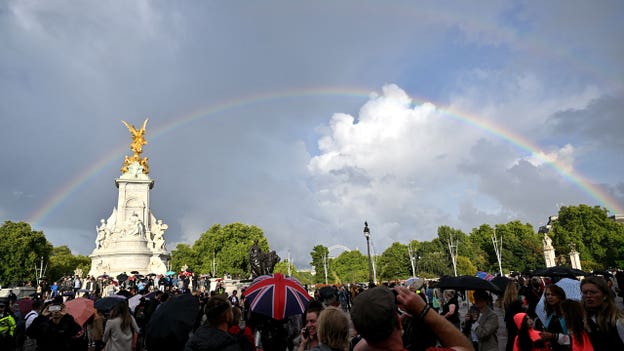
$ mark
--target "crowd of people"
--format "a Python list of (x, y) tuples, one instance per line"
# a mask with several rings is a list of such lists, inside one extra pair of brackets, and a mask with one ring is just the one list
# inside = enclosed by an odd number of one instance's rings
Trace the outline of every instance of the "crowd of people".
[[(438, 289), (433, 281), (418, 279), (367, 287), (354, 284), (350, 286), (326, 286), (315, 289), (304, 313), (279, 320), (252, 312), (243, 289), (226, 292), (225, 286), (218, 284), (212, 289), (187, 271), (176, 275), (143, 277), (137, 274), (128, 276), (122, 281), (109, 277), (66, 277), (33, 297), (27, 306), (14, 297), (0, 303), (0, 351), (33, 350), (145, 350), (154, 351), (235, 350), (295, 351), (436, 350), (521, 351), (562, 350), (581, 351), (624, 350), (624, 313), (616, 304), (618, 290), (616, 282), (601, 276), (588, 276), (577, 282), (581, 292), (581, 301), (570, 299), (556, 281), (518, 276), (508, 281), (504, 293), (499, 296), (484, 290), (467, 291)], [(167, 323), (167, 319), (151, 318), (182, 295), (197, 303), (189, 313), (190, 325), (177, 337), (161, 337), (154, 332), (156, 323)], [(66, 305), (74, 298), (93, 299), (95, 303), (92, 315), (82, 324), (68, 312)], [(96, 301), (116, 295), (124, 295), (113, 305), (105, 308)], [(507, 343), (499, 345), (498, 335), (501, 328), (507, 333)], [(499, 313), (504, 315), (504, 325), (499, 325)], [(466, 305), (465, 314), (461, 315), (460, 308)], [(543, 307), (538, 303), (543, 297)]]

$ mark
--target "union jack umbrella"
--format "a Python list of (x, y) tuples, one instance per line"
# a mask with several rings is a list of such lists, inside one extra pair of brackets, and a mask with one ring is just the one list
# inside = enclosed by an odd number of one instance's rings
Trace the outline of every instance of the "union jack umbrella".
[(297, 279), (290, 277), (286, 277), (280, 273), (276, 273), (272, 275), (265, 275), (257, 277), (245, 291), (245, 295), (249, 304), (251, 311), (265, 315), (277, 320), (281, 320), (289, 316), (300, 314), (304, 314), (308, 302), (311, 298), (307, 292), (302, 286)]

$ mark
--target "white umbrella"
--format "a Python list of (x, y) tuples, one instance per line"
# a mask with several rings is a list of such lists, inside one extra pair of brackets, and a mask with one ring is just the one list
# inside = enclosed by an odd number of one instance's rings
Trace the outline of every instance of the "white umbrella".
[(128, 299), (128, 305), (131, 311), (134, 313), (136, 306), (138, 306), (140, 304), (140, 300), (142, 296), (143, 295), (137, 294)]
[[(581, 299), (580, 281), (574, 279), (568, 278), (563, 278), (554, 284), (562, 288), (566, 295), (566, 298), (569, 299), (580, 301)], [(545, 302), (545, 298), (543, 293), (536, 307), (536, 313), (539, 319), (544, 323), (545, 323), (547, 317), (544, 308)]]

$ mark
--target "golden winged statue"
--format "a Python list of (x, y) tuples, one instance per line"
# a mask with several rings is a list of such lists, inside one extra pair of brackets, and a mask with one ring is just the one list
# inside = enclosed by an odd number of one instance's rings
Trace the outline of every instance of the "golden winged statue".
[(143, 145), (147, 144), (145, 137), (146, 126), (149, 118), (146, 118), (143, 123), (140, 129), (136, 129), (135, 127), (122, 120), (122, 122), (127, 128), (130, 132), (133, 139), (132, 143), (130, 144), (130, 148), (133, 152), (133, 155), (130, 157), (126, 156), (121, 171), (123, 173), (127, 172), (130, 165), (131, 164), (136, 161), (143, 167), (143, 174), (149, 174), (148, 157), (141, 158), (140, 156), (143, 151)]

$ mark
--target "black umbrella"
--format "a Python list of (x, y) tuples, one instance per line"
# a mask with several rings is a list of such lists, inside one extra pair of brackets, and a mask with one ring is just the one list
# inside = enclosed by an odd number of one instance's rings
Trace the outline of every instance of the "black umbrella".
[(487, 290), (499, 293), (502, 292), (497, 286), (488, 281), (474, 276), (465, 275), (456, 277), (452, 276), (445, 276), (441, 277), (437, 285), (438, 288), (443, 289), (472, 290)]
[(94, 308), (95, 308), (101, 311), (107, 312), (109, 311), (119, 303), (125, 300), (125, 297), (124, 297), (120, 295), (117, 295), (113, 296), (109, 296), (101, 298), (97, 300), (95, 300), (94, 304)]
[(506, 290), (507, 286), (511, 281), (512, 280), (504, 276), (497, 276), (490, 281), (490, 282), (495, 285), (503, 292)]
[(123, 296), (125, 298), (129, 298), (133, 296), (133, 294), (126, 290), (122, 289), (117, 292), (116, 295)]
[(129, 273), (134, 274), (139, 274), (139, 272), (135, 270), (136, 271), (132, 271)]
[(542, 269), (538, 269), (531, 274), (532, 276), (551, 277), (565, 277), (574, 278), (578, 276), (586, 276), (589, 274), (581, 270), (563, 266), (554, 266), (546, 268)]
[(149, 350), (156, 349), (160, 350), (169, 349), (182, 349), (188, 338), (189, 333), (193, 327), (198, 316), (199, 308), (199, 303), (197, 298), (189, 294), (183, 294), (172, 298), (161, 304), (152, 316), (146, 328), (146, 338)]

